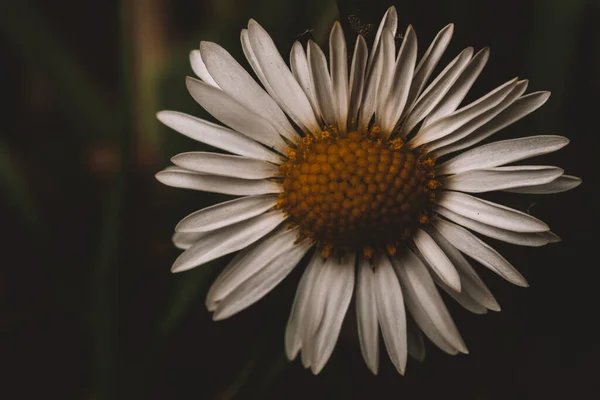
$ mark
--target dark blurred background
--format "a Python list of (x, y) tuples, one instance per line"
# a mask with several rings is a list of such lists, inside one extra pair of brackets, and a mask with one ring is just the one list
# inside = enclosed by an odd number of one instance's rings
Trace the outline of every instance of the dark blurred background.
[[(0, 396), (7, 399), (48, 397), (84, 399), (383, 398), (541, 399), (597, 397), (600, 347), (598, 339), (597, 250), (600, 199), (598, 185), (598, 94), (600, 90), (600, 2), (596, 0), (415, 1), (218, 0), (5, 1), (0, 2), (0, 70), (3, 105), (0, 109), (0, 209), (3, 233), (0, 275)], [(492, 47), (491, 59), (467, 100), (474, 99), (514, 76), (530, 79), (529, 91), (550, 90), (553, 96), (543, 108), (493, 138), (499, 139), (538, 134), (562, 134), (572, 140), (561, 152), (538, 159), (539, 164), (557, 164), (585, 181), (573, 192), (547, 196), (510, 195), (490, 197), (531, 213), (549, 223), (565, 241), (542, 248), (520, 248), (491, 241), (529, 280), (529, 290), (513, 286), (479, 268), (504, 310), (476, 317), (446, 299), (471, 355), (450, 357), (428, 344), (425, 363), (409, 360), (406, 377), (399, 377), (382, 348), (380, 375), (374, 378), (361, 360), (352, 305), (331, 360), (319, 377), (284, 359), (283, 333), (301, 271), (300, 267), (266, 298), (230, 320), (214, 323), (203, 305), (207, 288), (227, 260), (221, 260), (176, 276), (168, 271), (178, 253), (169, 240), (178, 219), (223, 197), (162, 187), (153, 177), (178, 152), (203, 149), (200, 145), (160, 125), (154, 115), (160, 109), (174, 109), (209, 118), (185, 91), (184, 76), (192, 74), (187, 54), (203, 40), (217, 41), (245, 65), (238, 34), (253, 17), (271, 33), (286, 59), (293, 40), (312, 37), (323, 45), (333, 21), (339, 18), (353, 44), (357, 28), (371, 38), (386, 8), (393, 3), (398, 9), (401, 32), (410, 22), (418, 33), (421, 55), (440, 28), (454, 21), (455, 35), (442, 64), (449, 62), (463, 47)]]

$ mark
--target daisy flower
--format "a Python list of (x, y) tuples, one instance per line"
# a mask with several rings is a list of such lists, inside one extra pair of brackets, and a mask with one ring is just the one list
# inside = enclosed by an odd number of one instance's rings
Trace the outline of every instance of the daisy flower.
[(220, 45), (206, 41), (190, 54), (192, 68), (199, 79), (188, 77), (186, 83), (191, 96), (223, 126), (174, 111), (159, 111), (157, 119), (178, 132), (228, 153), (190, 152), (173, 156), (174, 165), (156, 174), (159, 181), (170, 186), (232, 195), (236, 198), (192, 213), (176, 225), (173, 242), (184, 251), (176, 260), (171, 271), (180, 273), (231, 253), (237, 252), (207, 293), (206, 305), (216, 321), (228, 318), (260, 300), (298, 265), (306, 266), (298, 286), (285, 333), (285, 350), (290, 360), (300, 353), (303, 365), (317, 375), (331, 355), (354, 293), (360, 347), (368, 368), (376, 375), (379, 362), (379, 330), (392, 363), (403, 375), (408, 355), (424, 358), (423, 334), (446, 354), (469, 353), (439, 293), (439, 287), (468, 310), (480, 314), (500, 307), (471, 264), (472, 260), (518, 286), (528, 286), (524, 277), (499, 253), (480, 239), (479, 235), (522, 246), (540, 246), (560, 240), (545, 223), (529, 214), (479, 198), (475, 194), (496, 191), (535, 194), (563, 192), (582, 182), (555, 166), (513, 164), (518, 161), (555, 151), (569, 144), (565, 137), (545, 135), (480, 144), (485, 139), (540, 107), (550, 97), (548, 92), (525, 93), (528, 81), (513, 78), (468, 105), (462, 102), (489, 59), (489, 49), (465, 48), (431, 80), (432, 74), (449, 43), (454, 29), (452, 23), (441, 30), (418, 61), (416, 32), (409, 26), (398, 49), (395, 40), (399, 21), (394, 7), (386, 11), (369, 52), (364, 37), (357, 36), (351, 58), (340, 23), (334, 24), (329, 39), (329, 61), (316, 42), (293, 43), (288, 67), (268, 33), (253, 19), (240, 34), (243, 51), (261, 85)]

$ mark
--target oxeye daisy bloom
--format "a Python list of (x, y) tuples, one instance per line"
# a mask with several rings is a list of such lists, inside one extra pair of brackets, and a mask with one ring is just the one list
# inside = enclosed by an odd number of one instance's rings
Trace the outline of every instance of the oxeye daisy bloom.
[(398, 49), (395, 40), (399, 21), (393, 6), (385, 13), (369, 52), (364, 37), (357, 36), (351, 59), (340, 23), (335, 23), (329, 38), (329, 61), (316, 42), (293, 43), (288, 67), (268, 33), (253, 19), (241, 33), (242, 48), (260, 84), (225, 50), (215, 43), (204, 42), (190, 54), (192, 67), (199, 79), (187, 78), (187, 88), (194, 99), (224, 126), (173, 111), (160, 111), (158, 119), (178, 132), (231, 154), (192, 152), (175, 155), (172, 166), (156, 174), (159, 181), (170, 186), (239, 196), (193, 213), (176, 225), (173, 242), (184, 251), (175, 261), (172, 272), (185, 271), (225, 255), (237, 252), (209, 290), (205, 304), (215, 320), (226, 319), (261, 299), (299, 264), (306, 267), (300, 280), (285, 333), (285, 351), (291, 360), (301, 353), (302, 364), (316, 374), (322, 370), (333, 350), (354, 293), (360, 348), (370, 371), (378, 373), (380, 330), (390, 359), (402, 375), (409, 354), (420, 360), (425, 356), (422, 333), (447, 354), (469, 352), (437, 290), (442, 289), (468, 310), (480, 314), (501, 308), (470, 263), (474, 260), (517, 286), (528, 286), (524, 277), (503, 257), (476, 234), (522, 246), (540, 246), (560, 240), (545, 223), (529, 214), (479, 198), (473, 194), (500, 191), (534, 194), (558, 193), (575, 187), (582, 181), (553, 166), (512, 164), (518, 161), (559, 150), (569, 142), (562, 136), (536, 136), (478, 144), (541, 106), (550, 97), (548, 92), (525, 93), (528, 81), (511, 79), (470, 104), (461, 103), (489, 59), (489, 49), (465, 48), (434, 79), (430, 79), (452, 36), (453, 24), (442, 29), (418, 61), (417, 37), (409, 25)]

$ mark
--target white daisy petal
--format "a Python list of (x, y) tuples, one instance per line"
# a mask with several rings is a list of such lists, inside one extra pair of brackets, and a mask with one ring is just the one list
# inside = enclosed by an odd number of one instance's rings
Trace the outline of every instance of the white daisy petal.
[(283, 227), (281, 227), (250, 246), (244, 249), (236, 255), (214, 281), (209, 290), (206, 299), (206, 306), (209, 311), (214, 311), (219, 302), (233, 292), (236, 288), (256, 274), (260, 271), (273, 260), (293, 247), (297, 239), (297, 229), (288, 230)]
[(456, 174), (474, 169), (489, 168), (499, 166), (559, 150), (568, 144), (569, 140), (565, 137), (552, 135), (541, 135), (495, 142), (476, 147), (453, 158), (440, 165), (436, 170), (438, 174)]
[(356, 310), (359, 340), (362, 354), (366, 364), (373, 374), (377, 375), (378, 371), (379, 357), (379, 350), (378, 337), (379, 333), (378, 326), (378, 319), (376, 297), (375, 275), (372, 267), (370, 261), (360, 257), (358, 265), (358, 279), (356, 289)]
[(462, 288), (462, 292), (466, 293), (472, 298), (480, 304), (490, 310), (496, 311), (500, 311), (500, 307), (493, 295), (479, 276), (470, 264), (459, 251), (449, 242), (435, 229), (428, 229), (428, 233), (435, 239), (437, 244), (441, 247), (458, 271), (461, 279)]
[(550, 92), (536, 92), (521, 97), (490, 121), (476, 130), (468, 136), (458, 141), (444, 147), (436, 150), (436, 155), (441, 156), (470, 147), (480, 142), (493, 134), (519, 120), (542, 106), (550, 96)]
[[(280, 106), (286, 113), (287, 115), (291, 115), (287, 111), (287, 107), (281, 101), (273, 90), (266, 78), (251, 45), (249, 36), (248, 29), (242, 29), (240, 35), (240, 41), (242, 45), (243, 52), (247, 60), (258, 78), (266, 90), (270, 95)], [(300, 126), (304, 129), (306, 127)]]
[(205, 64), (202, 58), (200, 50), (192, 50), (189, 55), (191, 67), (194, 72), (200, 79), (209, 84), (217, 88), (221, 88), (219, 86), (209, 73)]
[(380, 103), (379, 108), (383, 110), (383, 122), (381, 128), (384, 133), (391, 132), (394, 128), (407, 105), (407, 103), (417, 57), (417, 39), (413, 27), (409, 26), (406, 32), (396, 60), (394, 73), (391, 79), (390, 89), (386, 97), (380, 97)]
[(404, 374), (407, 358), (407, 344), (406, 321), (404, 302), (401, 288), (391, 263), (385, 255), (380, 255), (375, 261), (374, 287), (377, 310), (377, 316), (384, 340), (390, 359), (400, 374)]
[(337, 120), (336, 116), (337, 112), (337, 103), (335, 102), (331, 77), (328, 70), (326, 57), (318, 45), (313, 41), (309, 39), (308, 44), (307, 55), (311, 80), (314, 88), (319, 109), (326, 124), (335, 127)]
[(488, 310), (482, 305), (475, 300), (466, 292), (456, 292), (442, 281), (438, 277), (434, 275), (433, 278), (436, 284), (465, 309), (475, 314), (486, 314)]
[(514, 88), (517, 83), (517, 78), (514, 78), (474, 102), (439, 120), (432, 124), (420, 129), (414, 138), (410, 140), (411, 146), (416, 147), (433, 141), (441, 138), (453, 132), (482, 114), (501, 103)]
[(239, 133), (215, 124), (183, 113), (172, 111), (162, 111), (157, 114), (157, 118), (164, 124), (184, 135), (198, 141), (223, 150), (236, 154), (248, 157), (262, 160), (278, 164), (282, 164), (282, 158), (255, 141)]
[(336, 114), (337, 118), (337, 125), (339, 132), (346, 133), (348, 114), (348, 66), (346, 40), (340, 23), (336, 21), (331, 31), (329, 39), (330, 68), (331, 78), (335, 100), (335, 104), (337, 104)]
[(524, 287), (528, 286), (527, 282), (523, 276), (503, 257), (495, 250), (467, 230), (453, 223), (438, 218), (433, 221), (434, 226), (444, 238), (459, 250), (515, 285)]
[(277, 49), (273, 41), (266, 31), (255, 20), (250, 20), (248, 24), (248, 38), (254, 54), (265, 78), (272, 90), (276, 93), (279, 100), (286, 105), (286, 110), (293, 119), (298, 121), (316, 135), (322, 130), (316, 119), (309, 101), (298, 82), (296, 80)]
[(207, 234), (206, 232), (195, 232), (191, 233), (185, 232), (175, 232), (172, 237), (172, 241), (177, 248), (183, 250), (187, 249), (197, 242)]
[(311, 291), (310, 296), (302, 313), (301, 312), (302, 320), (299, 322), (302, 347), (301, 352), (301, 360), (304, 368), (309, 368), (316, 361), (314, 355), (314, 348), (315, 336), (321, 324), (324, 314), (325, 306), (328, 294), (336, 279), (335, 268), (330, 268), (334, 258), (330, 257), (326, 262), (322, 263), (319, 267), (314, 286)]
[(280, 211), (273, 211), (252, 218), (208, 233), (195, 244), (182, 253), (176, 260), (171, 269), (172, 272), (181, 272), (198, 266), (230, 253), (237, 251), (253, 243), (270, 232), (279, 224), (286, 219), (286, 215)]
[(516, 83), (510, 92), (500, 103), (471, 120), (456, 130), (426, 145), (426, 149), (431, 152), (438, 148), (443, 147), (460, 140), (466, 137), (494, 118), (518, 99), (525, 91), (528, 85), (528, 81), (524, 80)]
[(189, 152), (176, 155), (170, 160), (177, 166), (196, 172), (213, 175), (234, 177), (244, 179), (261, 179), (275, 177), (279, 175), (279, 169), (277, 165), (254, 159), (240, 156), (228, 155), (206, 152)]
[(434, 206), (433, 210), (439, 214), (454, 222), (471, 230), (486, 236), (509, 243), (524, 246), (537, 247), (545, 245), (549, 242), (545, 237), (536, 233), (527, 233), (511, 231), (485, 224), (463, 216), (453, 212), (443, 207), (438, 206)]
[(461, 191), (473, 193), (478, 193), (516, 188), (524, 186), (531, 186), (549, 183), (559, 177), (564, 172), (561, 168), (548, 166), (515, 166), (511, 167), (499, 167), (468, 171), (460, 174), (449, 176), (443, 179), (444, 189)]
[(489, 48), (484, 48), (472, 57), (467, 65), (460, 71), (460, 75), (454, 81), (443, 98), (427, 116), (423, 123), (423, 128), (454, 112), (459, 106), (484, 68), (489, 58), (490, 53)]
[[(382, 54), (379, 79), (377, 83), (375, 98), (375, 124), (381, 126), (383, 123), (386, 116), (385, 111), (386, 103), (392, 98), (387, 95), (389, 95), (390, 89), (395, 72), (395, 58), (396, 51), (394, 34), (387, 28), (382, 34), (379, 50)], [(391, 130), (383, 132), (389, 136)]]
[(407, 347), (409, 356), (420, 362), (424, 361), (426, 353), (424, 340), (421, 331), (414, 321), (410, 315), (407, 315)]
[(341, 327), (354, 290), (355, 268), (355, 255), (345, 255), (338, 259), (332, 257), (332, 263), (327, 262), (324, 267), (333, 269), (332, 273), (335, 275), (329, 288), (324, 306), (324, 311), (321, 323), (315, 335), (312, 352), (311, 369), (314, 374), (318, 374), (322, 369), (332, 353), (338, 338)]
[(546, 231), (548, 232), (543, 232), (539, 234), (542, 235), (546, 237), (548, 239), (549, 243), (557, 243), (562, 241), (562, 240), (559, 236), (554, 233), (550, 231)]
[(452, 87), (457, 79), (468, 64), (473, 54), (473, 48), (469, 47), (461, 52), (436, 78), (427, 88), (423, 94), (416, 100), (409, 111), (402, 128), (405, 135), (412, 131), (422, 119), (429, 115), (432, 109), (434, 109)]
[(296, 245), (287, 252), (278, 256), (256, 274), (238, 287), (227, 297), (219, 303), (213, 315), (213, 320), (223, 320), (243, 310), (262, 298), (283, 280), (293, 269), (312, 246), (307, 240)]
[(379, 26), (372, 47), (372, 51), (369, 57), (367, 65), (367, 73), (369, 73), (373, 67), (375, 60), (375, 53), (379, 46), (380, 40), (383, 33), (385, 29), (389, 29), (392, 33), (393, 36), (395, 36), (397, 29), (398, 21), (398, 17), (397, 12), (394, 6), (391, 6), (385, 13)]
[(186, 81), (187, 88), (194, 99), (207, 111), (218, 120), (235, 130), (281, 153), (285, 152), (287, 146), (277, 131), (270, 122), (252, 111), (225, 92), (215, 88), (201, 81), (188, 77)]
[(321, 113), (317, 101), (314, 87), (313, 86), (306, 54), (301, 43), (297, 41), (293, 44), (290, 54), (290, 64), (293, 75), (301, 86), (309, 101), (317, 119), (321, 119)]
[[(373, 48), (371, 55), (375, 54), (373, 64), (371, 67), (367, 66), (367, 71), (365, 77), (365, 86), (363, 92), (363, 96), (361, 103), (360, 111), (357, 128), (358, 131), (366, 131), (372, 118), (376, 108), (378, 92), (378, 86), (382, 73), (384, 61), (388, 59), (383, 55), (386, 53), (383, 48), (388, 46), (377, 46), (377, 48)], [(386, 43), (391, 43), (389, 30), (385, 30), (383, 36), (387, 37)], [(393, 41), (393, 36), (391, 40)]]
[(415, 254), (407, 249), (399, 257), (391, 258), (401, 285), (405, 303), (412, 316), (423, 331), (438, 347), (451, 354), (455, 354), (457, 350), (466, 354), (468, 351), (446, 307), (443, 302), (427, 269)]
[(412, 238), (417, 248), (427, 262), (435, 273), (441, 280), (443, 282), (457, 292), (461, 292), (461, 283), (458, 273), (452, 263), (432, 238), (426, 232), (421, 229), (418, 229)]
[(562, 175), (557, 178), (547, 183), (530, 186), (523, 186), (507, 189), (505, 191), (516, 193), (529, 194), (551, 194), (563, 192), (573, 189), (580, 185), (582, 182), (581, 178), (569, 175)]
[[(248, 29), (244, 29), (241, 31), (240, 38), (244, 54), (255, 73), (268, 93), (272, 97), (291, 120), (306, 134), (310, 134), (310, 130), (305, 126), (289, 108), (287, 104), (283, 101), (281, 99), (272, 87), (266, 77), (251, 45)], [(319, 118), (317, 110), (313, 111), (318, 119)], [(311, 101), (311, 105), (313, 105)]]
[[(470, 294), (465, 291), (458, 292), (449, 286), (434, 272), (431, 276), (435, 283), (451, 297), (462, 306), (466, 309), (476, 314), (483, 314), (487, 313), (487, 308), (480, 304), (470, 296)], [(417, 255), (423, 263), (427, 266), (430, 271), (434, 271), (431, 265), (422, 255), (417, 253)]]
[(294, 300), (286, 328), (285, 337), (285, 346), (287, 358), (291, 360), (295, 359), (302, 346), (302, 330), (305, 325), (304, 322), (306, 318), (306, 310), (309, 303), (312, 290), (316, 283), (324, 261), (320, 253), (317, 248), (314, 253), (306, 268), (298, 285)]
[(458, 192), (444, 191), (436, 202), (443, 207), (463, 216), (482, 223), (500, 228), (517, 232), (543, 232), (549, 230), (549, 226), (542, 221), (526, 213), (504, 206), (463, 193)]
[(275, 206), (277, 202), (277, 195), (260, 195), (239, 198), (214, 205), (195, 212), (182, 219), (177, 225), (175, 229), (178, 232), (188, 233), (197, 232), (206, 232), (221, 228), (250, 218), (262, 214)]
[(273, 99), (263, 90), (243, 67), (224, 49), (215, 43), (209, 42), (201, 42), (200, 49), (201, 54), (207, 69), (220, 88), (246, 107), (253, 112), (265, 119), (271, 122), (278, 132), (290, 140), (298, 140), (299, 136), (281, 109)]
[(241, 196), (280, 193), (283, 189), (279, 183), (266, 180), (249, 180), (218, 176), (202, 175), (191, 171), (187, 172), (181, 171), (164, 170), (156, 174), (156, 179), (167, 186), (203, 191)]
[(454, 29), (454, 24), (447, 24), (436, 36), (416, 67), (415, 70), (407, 102), (408, 105), (412, 105), (415, 100), (419, 97), (428, 80), (446, 49), (452, 37)]
[(354, 50), (350, 73), (349, 94), (348, 129), (350, 131), (356, 129), (358, 119), (358, 115), (362, 102), (363, 94), (365, 83), (365, 75), (368, 52), (367, 46), (364, 37), (360, 35), (357, 38)]

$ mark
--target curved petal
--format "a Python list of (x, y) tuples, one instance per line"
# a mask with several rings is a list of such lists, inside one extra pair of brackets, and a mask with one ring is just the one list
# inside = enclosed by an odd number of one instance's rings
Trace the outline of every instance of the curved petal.
[(230, 253), (237, 251), (255, 242), (270, 232), (278, 225), (286, 219), (286, 215), (280, 211), (273, 211), (227, 227), (208, 233), (204, 236), (195, 244), (183, 252), (175, 261), (171, 270), (173, 272), (181, 272), (198, 266)]
[(385, 48), (390, 48), (389, 44), (393, 43), (393, 38), (389, 30), (384, 30), (384, 41), (389, 45), (374, 47), (371, 54), (374, 58), (373, 64), (369, 69), (369, 65), (367, 65), (367, 71), (365, 77), (365, 87), (363, 92), (357, 128), (358, 131), (366, 131), (372, 118), (376, 108), (378, 88), (381, 76), (383, 72), (384, 62), (390, 58), (385, 56)]
[(385, 133), (391, 133), (401, 116), (406, 107), (414, 72), (417, 56), (417, 39), (413, 27), (409, 26), (406, 32), (396, 60), (394, 73), (391, 80), (390, 87), (388, 95), (384, 98), (380, 97), (380, 103), (379, 108), (383, 110), (382, 131)]
[(569, 175), (562, 175), (548, 183), (531, 186), (523, 186), (507, 189), (505, 191), (516, 193), (529, 194), (550, 194), (564, 192), (575, 188), (581, 184), (582, 182), (581, 178)]
[(285, 346), (287, 358), (291, 360), (295, 359), (303, 345), (302, 340), (302, 329), (304, 328), (306, 319), (306, 311), (310, 301), (313, 288), (316, 284), (319, 275), (324, 261), (318, 249), (314, 253), (306, 268), (298, 285), (294, 300), (286, 328), (285, 337)]
[(249, 109), (226, 93), (203, 82), (187, 76), (186, 83), (188, 90), (194, 99), (207, 111), (214, 117), (226, 125), (239, 132), (283, 154), (287, 150), (287, 146), (277, 131), (271, 123)]
[(453, 86), (456, 81), (471, 59), (473, 52), (473, 48), (469, 47), (464, 50), (453, 60), (446, 67), (427, 88), (423, 94), (412, 104), (402, 128), (405, 135), (411, 132), (439, 103)]
[(283, 162), (281, 156), (269, 150), (257, 142), (239, 133), (218, 125), (183, 113), (172, 111), (162, 111), (157, 114), (157, 118), (164, 124), (182, 134), (200, 142), (205, 143), (209, 145), (235, 154), (279, 164)]
[(196, 172), (204, 174), (223, 176), (245, 179), (261, 179), (275, 177), (279, 176), (279, 166), (259, 160), (238, 156), (206, 152), (188, 152), (176, 155), (170, 160), (177, 166)]
[(277, 103), (263, 90), (243, 67), (224, 49), (215, 43), (209, 42), (201, 42), (200, 47), (201, 54), (207, 69), (210, 74), (221, 89), (253, 112), (271, 123), (280, 134), (293, 141), (300, 138)]
[(417, 134), (409, 142), (411, 146), (416, 147), (443, 138), (479, 116), (489, 110), (501, 103), (514, 88), (517, 83), (517, 78), (514, 78), (479, 99), (430, 125), (421, 128)]
[(208, 71), (206, 66), (202, 58), (200, 50), (192, 50), (189, 55), (190, 62), (192, 69), (197, 76), (203, 81), (215, 87), (220, 89), (219, 85), (215, 81)]
[(378, 341), (379, 337), (376, 297), (375, 275), (369, 259), (360, 258), (358, 268), (358, 279), (356, 289), (356, 307), (358, 331), (359, 340), (362, 354), (366, 364), (373, 374), (377, 375), (378, 371), (379, 357), (379, 345)]
[(544, 236), (537, 233), (527, 233), (511, 231), (485, 224), (455, 213), (443, 207), (438, 206), (434, 206), (433, 210), (437, 213), (458, 224), (483, 235), (509, 243), (524, 246), (538, 247), (548, 244), (549, 240)]
[(318, 134), (322, 131), (316, 119), (311, 106), (305, 94), (281, 56), (273, 41), (266, 31), (255, 21), (251, 19), (248, 24), (248, 38), (254, 54), (264, 76), (270, 87), (276, 94), (279, 101), (286, 105), (286, 112), (296, 121), (307, 128), (314, 134)]
[(260, 195), (244, 197), (216, 204), (195, 212), (182, 219), (175, 228), (176, 232), (190, 233), (195, 232), (207, 232), (245, 220), (261, 214), (274, 207), (277, 202), (277, 195)]
[(319, 109), (326, 124), (330, 126), (336, 126), (337, 119), (336, 114), (337, 104), (334, 99), (333, 87), (331, 77), (328, 70), (326, 57), (320, 48), (314, 41), (310, 40), (308, 43), (307, 55), (311, 80), (314, 88)]
[(364, 37), (360, 35), (357, 38), (354, 50), (350, 73), (349, 94), (350, 97), (349, 102), (348, 121), (349, 131), (355, 130), (358, 122), (358, 114), (361, 106), (365, 84), (366, 65), (368, 56), (368, 50)]
[(418, 250), (434, 272), (445, 284), (457, 292), (461, 292), (461, 282), (457, 271), (452, 263), (432, 238), (422, 229), (418, 229), (412, 238)]
[(172, 241), (176, 248), (183, 250), (187, 249), (196, 243), (208, 233), (204, 232), (195, 232), (191, 233), (185, 232), (175, 232), (172, 237)]
[(206, 298), (206, 306), (209, 311), (214, 311), (220, 301), (231, 294), (236, 288), (256, 274), (277, 257), (294, 247), (297, 239), (298, 229), (289, 230), (284, 227), (280, 227), (264, 237), (252, 245), (242, 250), (232, 259), (215, 280), (208, 291)]
[(310, 73), (306, 54), (301, 43), (297, 41), (293, 45), (290, 54), (290, 64), (293, 75), (301, 86), (309, 101), (317, 119), (322, 119), (320, 110), (318, 106), (317, 100)]
[(348, 66), (346, 41), (340, 24), (337, 20), (331, 31), (329, 39), (330, 71), (334, 97), (337, 105), (336, 113), (338, 130), (342, 133), (346, 133), (348, 114)]
[(551, 229), (544, 222), (530, 215), (520, 211), (498, 204), (463, 193), (457, 192), (444, 191), (436, 202), (443, 207), (463, 216), (485, 224), (516, 232), (543, 232)]
[(463, 353), (469, 353), (447, 309), (444, 304), (426, 267), (414, 253), (407, 249), (401, 254), (401, 258), (392, 258), (392, 262), (399, 279), (407, 308), (421, 329), (438, 347), (451, 354), (456, 354), (457, 350)]
[(431, 152), (436, 149), (450, 144), (460, 140), (465, 137), (471, 134), (479, 128), (494, 118), (518, 99), (526, 90), (528, 85), (528, 81), (524, 80), (517, 82), (508, 94), (499, 104), (484, 112), (454, 131), (426, 145), (426, 149)]
[(403, 375), (405, 370), (407, 359), (407, 332), (405, 311), (402, 290), (399, 283), (391, 263), (385, 255), (380, 255), (375, 262), (374, 286), (377, 311), (377, 316), (389, 357), (399, 373)]
[(495, 142), (480, 146), (460, 154), (437, 167), (437, 173), (442, 174), (455, 174), (475, 169), (496, 167), (536, 156), (553, 152), (565, 147), (570, 141), (566, 138), (561, 136), (549, 135), (541, 135)]
[(441, 247), (456, 268), (460, 275), (463, 292), (468, 294), (472, 298), (480, 304), (490, 310), (495, 311), (500, 311), (500, 307), (493, 295), (479, 276), (462, 254), (435, 229), (432, 228), (427, 231), (435, 239), (437, 244)]
[(410, 107), (421, 93), (432, 73), (445, 51), (452, 37), (454, 29), (454, 24), (451, 23), (442, 29), (436, 36), (423, 56), (415, 69), (410, 91), (407, 102)]
[(393, 37), (396, 34), (398, 22), (398, 17), (397, 12), (394, 6), (390, 6), (387, 10), (382, 19), (372, 45), (372, 51), (369, 57), (367, 65), (367, 73), (369, 73), (373, 67), (375, 60), (375, 53), (379, 47), (382, 34), (385, 29), (389, 29), (392, 33)]
[(500, 167), (468, 171), (460, 174), (448, 176), (443, 181), (444, 189), (478, 193), (516, 188), (524, 186), (531, 186), (545, 184), (550, 182), (562, 175), (564, 171), (561, 168), (548, 166), (517, 166), (513, 167)]
[(160, 182), (168, 186), (209, 192), (243, 196), (269, 194), (282, 192), (282, 186), (278, 183), (265, 180), (253, 180), (239, 179), (219, 176), (203, 175), (189, 171), (181, 171), (165, 170), (156, 174), (156, 179)]
[(323, 268), (331, 270), (332, 278), (326, 294), (323, 306), (323, 314), (321, 323), (314, 337), (311, 360), (311, 369), (314, 374), (318, 374), (320, 372), (331, 355), (336, 344), (343, 321), (353, 293), (355, 274), (354, 266), (355, 262), (355, 255), (349, 255), (347, 254), (338, 260), (337, 257), (330, 257), (325, 264)]
[(550, 96), (550, 92), (536, 92), (521, 97), (494, 118), (479, 128), (468, 136), (458, 141), (444, 147), (436, 150), (436, 155), (441, 156), (470, 147), (480, 142), (493, 134), (519, 120), (536, 110), (544, 104)]
[(223, 320), (243, 310), (262, 298), (283, 280), (293, 269), (312, 246), (307, 240), (296, 245), (287, 252), (278, 256), (256, 274), (236, 288), (237, 289), (219, 303), (213, 315), (213, 320)]
[[(391, 98), (388, 97), (395, 71), (395, 53), (396, 55), (395, 38), (391, 31), (387, 30), (383, 32), (379, 49), (382, 54), (380, 69), (379, 68), (380, 75), (377, 84), (376, 92), (374, 100), (375, 110), (375, 124), (381, 126), (382, 126), (385, 118), (385, 109), (386, 101)], [(389, 135), (390, 131), (385, 132), (385, 134)]]
[(438, 218), (433, 221), (433, 225), (444, 238), (460, 251), (479, 262), (483, 265), (510, 282), (518, 286), (527, 287), (527, 282), (523, 276), (503, 257), (495, 250), (467, 230), (453, 223)]
[(429, 112), (423, 123), (423, 128), (454, 112), (462, 102), (487, 63), (491, 51), (486, 47), (481, 50), (474, 55), (466, 66), (460, 72), (460, 74), (433, 110)]

